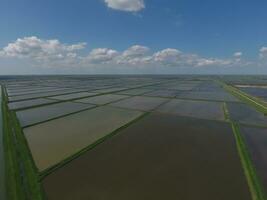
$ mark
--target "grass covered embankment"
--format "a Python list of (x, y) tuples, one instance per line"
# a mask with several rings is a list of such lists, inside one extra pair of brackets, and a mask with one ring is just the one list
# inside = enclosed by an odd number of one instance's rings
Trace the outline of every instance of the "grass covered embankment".
[(22, 200), (26, 199), (39, 200), (43, 199), (43, 194), (39, 180), (38, 173), (34, 164), (21, 128), (14, 112), (9, 111), (8, 106), (8, 99), (6, 93), (5, 88), (3, 88), (2, 93), (3, 99), (2, 104), (3, 118), (4, 138), (3, 136), (4, 144), (5, 162), (6, 176), (7, 198), (10, 200)]

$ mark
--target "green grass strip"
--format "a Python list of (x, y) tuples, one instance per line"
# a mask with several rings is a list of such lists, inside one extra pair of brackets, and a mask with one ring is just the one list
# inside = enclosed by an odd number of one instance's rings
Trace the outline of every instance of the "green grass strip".
[(242, 136), (240, 132), (239, 124), (231, 122), (232, 126), (232, 127), (236, 142), (238, 151), (241, 161), (244, 171), (246, 177), (250, 192), (251, 192), (252, 200), (266, 200), (266, 194), (265, 194), (262, 186), (258, 176), (257, 177), (256, 169), (255, 169), (251, 160), (250, 155), (246, 147), (246, 145)]
[(252, 106), (258, 110), (260, 112), (267, 114), (267, 108), (263, 102), (262, 102), (258, 99), (247, 94), (232, 86), (231, 86), (224, 84), (224, 88), (232, 94), (240, 99), (244, 102)]
[(17, 158), (16, 150), (14, 146), (14, 142), (8, 116), (7, 99), (4, 92), (4, 88), (2, 88), (2, 95), (3, 99), (2, 103), (3, 121), (3, 128), (4, 132), (3, 139), (4, 143), (5, 165), (5, 175), (6, 181), (7, 197), (9, 200), (26, 199), (26, 197), (22, 187), (22, 184), (20, 174), (19, 166)]
[(223, 105), (223, 109), (224, 115), (226, 121), (230, 121), (230, 115), (228, 111), (226, 103), (224, 101)]
[(9, 111), (7, 104), (7, 96), (4, 92), (4, 101), (3, 105), (5, 122), (4, 120), (6, 134), (7, 138), (5, 139), (6, 144), (7, 160), (6, 158), (9, 172), (7, 172), (8, 195), (9, 199), (27, 199), (42, 200), (44, 195), (41, 185), (39, 181), (38, 172), (35, 166), (32, 158), (27, 144), (21, 128), (19, 124), (14, 111)]

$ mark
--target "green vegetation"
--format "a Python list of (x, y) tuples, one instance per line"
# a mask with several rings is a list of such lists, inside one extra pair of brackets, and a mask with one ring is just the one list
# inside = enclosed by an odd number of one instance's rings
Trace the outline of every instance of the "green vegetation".
[(250, 156), (243, 138), (241, 136), (239, 127), (237, 123), (232, 123), (232, 126), (234, 134), (236, 141), (238, 151), (241, 161), (244, 171), (245, 175), (247, 179), (248, 185), (251, 192), (252, 198), (254, 200), (264, 200), (266, 199), (266, 195), (265, 195), (261, 184), (256, 172), (256, 169), (255, 169), (251, 160)]
[(15, 112), (8, 110), (7, 101), (7, 97), (4, 89), (3, 91), (3, 97), (4, 97), (2, 106), (3, 110), (4, 126), (4, 138), (5, 148), (6, 170), (7, 168), (6, 177), (7, 190), (8, 199), (12, 200), (19, 199), (30, 199), (39, 200), (43, 199), (43, 193), (38, 178), (38, 174), (30, 153), (21, 128), (18, 122), (16, 117)]
[[(266, 200), (266, 197), (267, 198), (262, 186), (251, 158), (249, 152), (248, 152), (246, 144), (240, 132), (239, 124), (230, 120), (229, 115), (229, 114), (226, 103), (224, 103), (224, 111), (226, 120), (229, 120), (232, 125), (232, 127), (235, 138), (238, 151), (244, 171), (248, 184), (251, 194), (253, 200)], [(252, 106), (260, 112), (265, 113), (267, 113), (267, 109), (262, 102), (259, 101), (255, 98), (243, 92), (232, 86), (226, 84), (222, 82), (219, 82), (226, 90), (238, 98), (245, 103), (246, 103)]]
[(7, 195), (8, 199), (12, 200), (19, 199), (26, 199), (25, 194), (23, 190), (20, 174), (19, 165), (17, 158), (17, 155), (16, 150), (14, 144), (14, 139), (12, 135), (12, 131), (11, 127), (9, 123), (8, 114), (7, 102), (7, 98), (5, 95), (4, 89), (3, 87), (2, 93), (3, 101), (2, 101), (3, 121), (4, 137), (3, 135), (4, 142), (5, 158), (6, 180)]
[(253, 97), (247, 94), (232, 86), (224, 84), (224, 88), (232, 94), (244, 102), (252, 106), (262, 113), (267, 114), (267, 106), (266, 108), (265, 103), (261, 102), (258, 98)]
[(226, 103), (224, 101), (223, 106), (223, 110), (226, 122), (227, 121), (231, 120), (230, 119), (229, 113), (227, 107)]

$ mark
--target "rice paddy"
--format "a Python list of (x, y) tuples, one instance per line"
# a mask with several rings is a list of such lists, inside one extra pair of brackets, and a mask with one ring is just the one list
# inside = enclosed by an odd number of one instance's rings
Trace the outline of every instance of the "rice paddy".
[[(157, 200), (166, 199), (215, 199), (244, 199), (242, 200), (250, 199), (249, 192), (236, 149), (234, 139), (231, 128), (229, 124), (178, 117), (170, 115), (151, 114), (134, 124), (128, 127), (103, 144), (90, 151), (58, 170), (46, 177), (43, 182), (48, 199), (57, 199), (61, 198), (66, 199), (114, 199), (118, 200), (153, 199)], [(194, 123), (194, 127), (189, 125)]]
[[(164, 75), (122, 76), (97, 75), (93, 76), (76, 76), (34, 76), (7, 78), (3, 77), (0, 82), (3, 89), (2, 97), (3, 119), (3, 157), (0, 150), (0, 158), (5, 162), (0, 162), (0, 183), (7, 182), (6, 192), (8, 199), (56, 200), (60, 199), (99, 200), (160, 200), (164, 199), (203, 200), (211, 199), (226, 200), (265, 200), (267, 191), (266, 160), (266, 140), (267, 118), (264, 114), (267, 108), (263, 100), (264, 92), (252, 92), (251, 88), (245, 90), (239, 85), (253, 85), (253, 80), (259, 89), (267, 89), (267, 78), (260, 81), (256, 77), (224, 76), (193, 76), (189, 75), (173, 76)], [(1, 170), (5, 175), (1, 176)]]
[(242, 126), (241, 128), (241, 132), (248, 146), (248, 151), (250, 152), (252, 159), (259, 174), (258, 173), (258, 178), (262, 181), (265, 192), (267, 192), (267, 170), (266, 172), (267, 166), (267, 129), (265, 128), (250, 127)]

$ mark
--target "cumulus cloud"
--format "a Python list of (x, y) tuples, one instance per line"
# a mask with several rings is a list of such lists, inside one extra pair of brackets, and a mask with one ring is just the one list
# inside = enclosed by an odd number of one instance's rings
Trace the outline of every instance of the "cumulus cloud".
[(145, 63), (148, 58), (148, 53), (150, 50), (148, 47), (139, 45), (135, 45), (130, 47), (129, 48), (122, 52), (120, 56), (116, 59), (116, 62), (119, 64), (130, 64), (135, 65), (143, 63)]
[(85, 58), (86, 61), (90, 63), (101, 64), (105, 64), (109, 63), (115, 59), (119, 54), (116, 50), (105, 48), (96, 48), (98, 49), (93, 49), (89, 54), (87, 58)]
[(157, 52), (153, 55), (153, 59), (155, 62), (159, 62), (165, 65), (172, 65), (178, 63), (181, 59), (182, 52), (176, 49), (166, 48), (168, 49), (165, 49), (161, 51)]
[[(30, 59), (35, 66), (48, 66), (71, 67), (96, 67), (100, 66), (115, 67), (174, 67), (180, 68), (185, 67), (227, 67), (242, 66), (252, 64), (258, 64), (255, 62), (249, 62), (242, 58), (242, 52), (235, 52), (232, 57), (223, 59), (203, 57), (196, 54), (186, 53), (178, 49), (172, 48), (167, 48), (156, 52), (152, 52), (149, 47), (138, 45), (134, 45), (123, 51), (107, 48), (100, 48), (92, 49), (85, 57), (79, 50), (84, 49), (87, 43), (65, 44), (56, 39), (50, 40), (41, 39), (35, 36), (20, 38), (1, 49), (0, 50), (0, 57), (5, 57), (21, 59), (25, 58)], [(267, 47), (263, 47), (259, 50), (262, 60), (257, 62), (264, 66), (265, 60), (262, 58), (267, 58)]]
[(234, 57), (240, 57), (244, 54), (241, 52), (235, 52), (234, 55)]
[(109, 8), (111, 8), (117, 10), (125, 11), (130, 12), (137, 12), (145, 8), (145, 5), (144, 0), (105, 0), (105, 2)]
[(73, 52), (85, 48), (86, 43), (79, 43), (71, 45), (62, 44), (59, 40), (54, 39), (50, 40), (44, 40), (40, 39), (35, 36), (30, 37), (19, 38), (14, 42), (10, 43), (0, 51), (2, 56), (8, 57), (27, 58), (31, 58), (35, 60), (41, 60), (39, 61), (48, 60), (52, 60), (59, 59), (61, 60), (68, 57), (74, 58), (77, 54)]
[(260, 50), (260, 58), (262, 59), (266, 59), (267, 57), (267, 47), (262, 47)]

